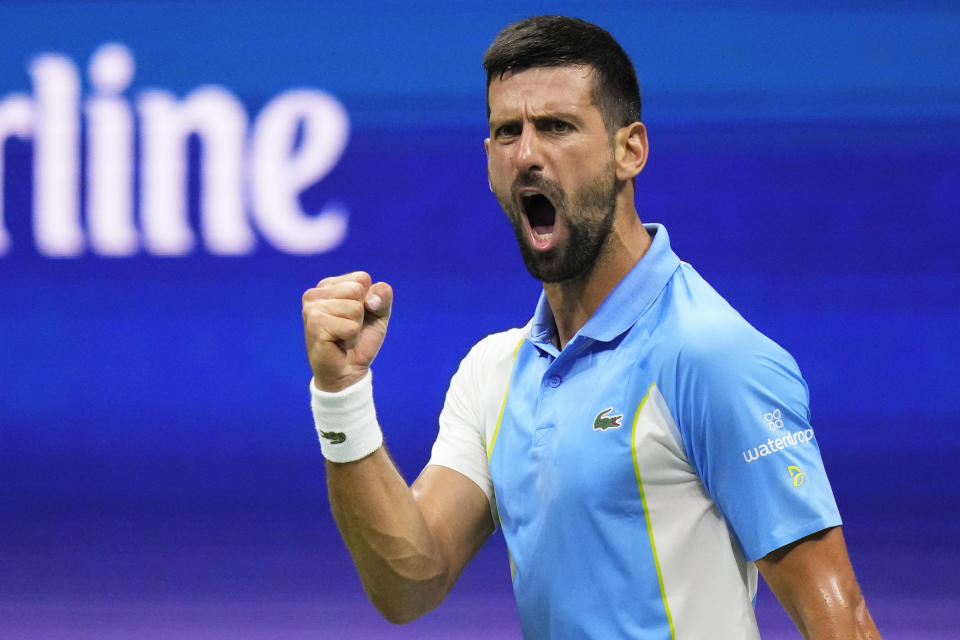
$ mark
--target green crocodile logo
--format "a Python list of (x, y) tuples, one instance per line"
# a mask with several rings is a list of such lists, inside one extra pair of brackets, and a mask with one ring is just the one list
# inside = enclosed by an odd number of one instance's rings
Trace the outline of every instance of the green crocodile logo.
[(613, 407), (608, 407), (597, 414), (593, 424), (593, 429), (604, 431), (610, 428), (619, 428), (622, 426), (620, 421), (623, 417), (623, 414), (619, 414), (611, 416), (605, 415), (613, 411)]
[(346, 436), (344, 432), (328, 431), (320, 431), (320, 436), (325, 439), (329, 440), (333, 444), (341, 444), (346, 441)]

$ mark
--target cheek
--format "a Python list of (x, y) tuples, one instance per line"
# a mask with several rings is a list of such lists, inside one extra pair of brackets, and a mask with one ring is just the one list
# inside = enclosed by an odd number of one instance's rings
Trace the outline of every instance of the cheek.
[(488, 173), (495, 175), (497, 172), (501, 172), (509, 163), (506, 154), (501, 150), (489, 150), (487, 154), (487, 161)]
[(510, 172), (509, 167), (509, 163), (495, 155), (488, 155), (487, 168), (488, 181), (492, 189), (503, 188), (509, 188)]

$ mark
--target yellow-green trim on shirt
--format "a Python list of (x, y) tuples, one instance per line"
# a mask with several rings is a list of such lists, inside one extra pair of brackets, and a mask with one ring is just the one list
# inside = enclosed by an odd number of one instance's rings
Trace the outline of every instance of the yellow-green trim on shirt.
[(647, 504), (638, 461), (636, 445), (637, 424), (639, 416), (655, 385), (653, 382), (637, 408), (633, 422), (631, 440), (631, 449), (636, 479), (641, 499), (647, 530), (665, 612), (669, 627), (671, 640), (676, 640), (675, 630), (665, 590), (659, 558), (657, 553), (649, 510)]
[[(510, 388), (509, 382), (510, 378), (509, 375), (501, 406), (493, 434), (487, 450), (488, 463), (493, 451), (500, 428)], [(522, 338), (517, 344), (513, 352), (512, 362), (515, 364), (518, 352), (520, 347), (527, 338)], [(512, 376), (513, 365), (512, 364), (510, 376)]]

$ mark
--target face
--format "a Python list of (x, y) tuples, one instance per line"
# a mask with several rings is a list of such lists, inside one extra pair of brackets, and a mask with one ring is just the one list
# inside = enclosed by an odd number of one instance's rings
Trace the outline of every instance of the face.
[(618, 191), (611, 140), (600, 113), (592, 98), (593, 81), (589, 70), (582, 67), (531, 68), (491, 81), (488, 93), (490, 112), (490, 137), (485, 141), (490, 186), (513, 226), (525, 264), (532, 275), (543, 282), (561, 282), (584, 277), (589, 274), (597, 260), (613, 225)]

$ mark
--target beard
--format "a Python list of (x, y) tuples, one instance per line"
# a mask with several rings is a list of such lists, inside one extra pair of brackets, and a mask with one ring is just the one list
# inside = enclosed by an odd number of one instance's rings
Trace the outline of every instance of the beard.
[[(525, 266), (533, 277), (545, 283), (556, 283), (587, 278), (601, 258), (602, 249), (611, 231), (615, 216), (618, 187), (612, 160), (603, 169), (594, 181), (587, 185), (571, 199), (557, 183), (542, 178), (539, 174), (522, 175), (516, 180), (510, 194), (494, 193), (511, 222)], [(510, 197), (522, 186), (535, 186), (554, 204), (557, 224), (562, 220), (568, 232), (566, 242), (555, 246), (546, 251), (536, 251), (530, 245), (523, 219), (526, 214), (517, 197)]]

